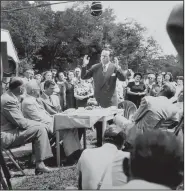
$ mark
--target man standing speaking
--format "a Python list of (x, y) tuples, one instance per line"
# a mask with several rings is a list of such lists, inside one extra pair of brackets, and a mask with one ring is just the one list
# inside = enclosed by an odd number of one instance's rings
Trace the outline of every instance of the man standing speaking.
[(92, 77), (93, 77), (94, 83), (94, 95), (96, 100), (101, 107), (106, 108), (112, 106), (117, 106), (118, 104), (117, 100), (116, 83), (117, 77), (120, 81), (124, 81), (126, 78), (126, 71), (122, 71), (122, 70), (118, 63), (118, 59), (116, 58), (114, 59), (114, 63), (110, 63), (110, 51), (108, 50), (103, 50), (101, 53), (101, 63), (100, 63), (93, 65), (88, 71), (86, 68), (89, 63), (90, 58), (86, 55), (84, 56), (82, 68), (82, 73), (81, 75), (82, 79), (88, 79)]

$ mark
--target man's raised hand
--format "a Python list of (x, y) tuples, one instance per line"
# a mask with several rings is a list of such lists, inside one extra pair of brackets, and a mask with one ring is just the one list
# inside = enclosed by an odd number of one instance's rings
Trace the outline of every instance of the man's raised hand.
[(83, 67), (86, 67), (89, 63), (90, 57), (87, 56), (89, 55), (85, 55), (83, 59)]
[(119, 62), (117, 57), (114, 57), (114, 64), (116, 68), (116, 69), (120, 69)]

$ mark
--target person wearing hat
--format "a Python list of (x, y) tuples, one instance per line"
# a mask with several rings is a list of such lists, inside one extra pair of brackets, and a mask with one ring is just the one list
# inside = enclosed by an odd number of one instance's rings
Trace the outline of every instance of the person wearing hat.
[[(119, 186), (123, 185), (127, 182), (127, 178), (123, 172), (122, 169), (122, 165), (123, 159), (128, 157), (129, 159), (129, 154), (130, 153), (121, 151), (125, 138), (125, 134), (114, 124), (113, 124), (107, 128), (104, 134), (104, 143), (102, 147), (90, 149), (85, 149), (82, 154), (78, 162), (77, 169), (78, 167), (79, 177), (79, 189), (87, 189), (85, 190), (92, 189), (105, 189), (109, 189), (113, 186)], [(102, 182), (102, 184), (98, 183)]]
[(144, 83), (141, 82), (142, 76), (142, 74), (140, 73), (135, 73), (134, 76), (134, 82), (129, 82), (127, 86), (127, 100), (132, 101), (136, 106), (138, 108), (140, 104), (141, 100), (146, 94), (146, 88), (144, 84)]

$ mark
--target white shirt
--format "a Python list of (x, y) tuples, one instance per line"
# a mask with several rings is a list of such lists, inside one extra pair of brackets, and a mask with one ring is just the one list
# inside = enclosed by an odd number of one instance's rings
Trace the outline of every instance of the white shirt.
[(108, 168), (102, 184), (101, 189), (110, 188), (113, 186), (119, 186), (123, 185), (127, 182), (127, 178), (125, 174), (124, 175), (122, 166), (123, 162), (124, 157), (125, 158), (129, 158), (130, 154), (127, 152), (125, 152), (118, 150), (116, 146), (112, 144), (106, 143), (102, 146), (102, 147), (84, 150), (80, 158), (77, 166), (79, 171), (81, 171), (82, 175), (82, 189), (97, 189), (97, 186), (101, 179), (103, 173), (105, 169), (110, 164)]
[[(104, 70), (104, 72), (106, 72), (109, 66), (110, 62), (106, 64), (103, 64), (102, 62), (102, 66)], [(105, 70), (104, 68), (105, 65)]]

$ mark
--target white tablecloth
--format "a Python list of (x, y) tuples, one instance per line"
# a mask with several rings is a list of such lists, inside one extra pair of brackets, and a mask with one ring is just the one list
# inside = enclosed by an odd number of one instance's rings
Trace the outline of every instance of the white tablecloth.
[(104, 108), (101, 109), (97, 108), (99, 109), (88, 110), (80, 109), (66, 113), (60, 113), (55, 115), (54, 118), (54, 130), (64, 129), (81, 128), (92, 128), (94, 124), (98, 121), (99, 121), (104, 117), (112, 115), (119, 113), (122, 113), (123, 111), (122, 109)]

